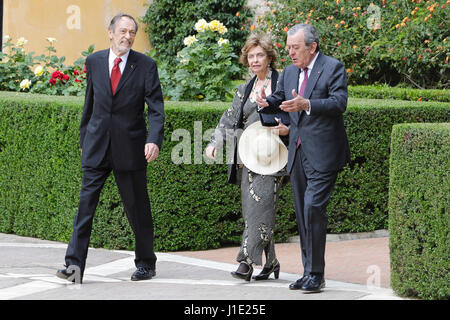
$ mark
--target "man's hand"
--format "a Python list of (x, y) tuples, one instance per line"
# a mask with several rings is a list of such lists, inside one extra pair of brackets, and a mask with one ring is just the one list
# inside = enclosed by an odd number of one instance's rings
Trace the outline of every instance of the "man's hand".
[(280, 104), (280, 109), (286, 112), (296, 112), (304, 110), (305, 111), (309, 111), (309, 100), (304, 98), (296, 93), (294, 89), (293, 88), (292, 93), (292, 94), (294, 98), (290, 100), (283, 101), (281, 105)]
[(266, 96), (264, 88), (262, 88), (260, 95), (257, 95), (256, 100), (257, 103), (260, 108), (268, 107), (269, 105), (267, 101), (266, 100)]
[(289, 127), (282, 123), (280, 119), (276, 118), (275, 119), (278, 123), (278, 125), (273, 127), (270, 127), (270, 129), (274, 131), (274, 133), (278, 135), (285, 136), (289, 134)]
[(216, 152), (216, 148), (213, 146), (208, 146), (205, 151), (205, 152), (207, 156), (208, 157), (212, 159), (215, 159)]
[(148, 163), (154, 160), (158, 157), (159, 153), (159, 148), (156, 144), (152, 143), (147, 143), (145, 146), (145, 151), (144, 149), (145, 157)]

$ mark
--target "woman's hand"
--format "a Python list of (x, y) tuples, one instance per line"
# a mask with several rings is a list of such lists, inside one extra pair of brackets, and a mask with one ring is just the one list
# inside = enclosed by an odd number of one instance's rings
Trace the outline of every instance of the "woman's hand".
[(282, 123), (280, 119), (276, 118), (275, 119), (278, 123), (278, 125), (273, 127), (270, 127), (273, 132), (278, 135), (285, 136), (289, 134), (289, 127)]
[(261, 91), (260, 95), (257, 95), (256, 100), (257, 103), (260, 109), (261, 108), (268, 107), (269, 105), (267, 101), (266, 100), (266, 94), (264, 88), (262, 88)]

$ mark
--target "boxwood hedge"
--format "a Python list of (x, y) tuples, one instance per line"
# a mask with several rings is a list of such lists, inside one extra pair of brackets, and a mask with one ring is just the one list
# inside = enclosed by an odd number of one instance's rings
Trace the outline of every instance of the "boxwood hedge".
[(450, 227), (449, 211), (450, 205), (450, 123), (440, 124), (408, 124), (394, 125), (392, 133), (390, 168), (389, 213), (390, 247), (391, 269), (391, 286), (399, 295), (414, 296), (424, 299), (448, 299), (450, 295)]
[(426, 89), (405, 88), (397, 87), (390, 87), (386, 85), (370, 85), (366, 86), (349, 86), (348, 89), (350, 97), (359, 98), (382, 99), (408, 100), (417, 101), (431, 101), (450, 102), (450, 90)]
[[(79, 124), (83, 102), (82, 98), (36, 95), (1, 92), (0, 97), (0, 232), (4, 232), (53, 240), (68, 241), (71, 234), (73, 217), (77, 209), (81, 179), (79, 140)], [(226, 165), (194, 163), (194, 155), (203, 150), (207, 142), (206, 130), (215, 127), (220, 116), (230, 104), (221, 102), (196, 103), (188, 102), (166, 102), (165, 140), (159, 158), (148, 166), (148, 182), (155, 227), (155, 249), (165, 251), (186, 249), (199, 250), (239, 243), (243, 224), (240, 212), (240, 193), (237, 187), (226, 183)], [(352, 154), (352, 162), (340, 173), (333, 196), (328, 207), (329, 231), (333, 233), (370, 231), (387, 228), (387, 209), (389, 174), (389, 150), (391, 129), (394, 124), (406, 122), (441, 122), (450, 119), (450, 103), (357, 99), (350, 99), (348, 108), (344, 118)], [(91, 245), (97, 247), (132, 249), (133, 239), (112, 175), (108, 180), (102, 193), (94, 221)], [(276, 236), (277, 241), (284, 241), (290, 236), (297, 233), (290, 184), (282, 189), (277, 213)], [(182, 141), (171, 137), (174, 131), (181, 128), (185, 129), (185, 137), (190, 136), (190, 163), (174, 164), (171, 159), (172, 150), (179, 148)], [(196, 121), (201, 122), (201, 130), (193, 128)]]

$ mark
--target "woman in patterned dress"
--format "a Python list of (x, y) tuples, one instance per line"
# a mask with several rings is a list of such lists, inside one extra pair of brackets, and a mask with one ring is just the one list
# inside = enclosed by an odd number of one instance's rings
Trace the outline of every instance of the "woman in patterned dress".
[[(243, 165), (239, 165), (236, 175), (237, 180), (241, 187), (242, 212), (245, 225), (240, 249), (236, 260), (240, 263), (236, 271), (231, 273), (233, 277), (250, 281), (253, 271), (253, 265), (262, 265), (262, 252), (264, 251), (266, 259), (263, 269), (260, 274), (252, 278), (256, 280), (267, 280), (272, 272), (277, 279), (280, 271), (280, 264), (276, 258), (274, 242), (274, 229), (276, 208), (281, 185), (287, 174), (284, 168), (274, 175), (261, 175), (251, 171)], [(227, 130), (234, 129), (244, 129), (256, 121), (260, 121), (257, 109), (256, 98), (264, 87), (265, 94), (268, 95), (275, 90), (278, 76), (275, 66), (277, 56), (270, 38), (262, 34), (254, 34), (248, 38), (242, 50), (240, 62), (249, 67), (254, 76), (247, 82), (238, 87), (231, 107), (223, 114), (215, 131), (205, 151), (207, 156), (214, 159), (219, 148), (223, 148)], [(288, 127), (280, 123), (275, 129), (285, 143), (287, 143)]]

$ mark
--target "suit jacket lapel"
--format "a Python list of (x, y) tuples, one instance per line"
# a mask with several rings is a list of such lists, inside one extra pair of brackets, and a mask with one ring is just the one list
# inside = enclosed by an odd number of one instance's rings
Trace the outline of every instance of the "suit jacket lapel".
[(319, 55), (310, 74), (305, 90), (304, 94), (304, 98), (309, 99), (316, 84), (317, 80), (318, 80), (323, 69), (323, 64), (322, 55), (319, 51)]
[(120, 79), (116, 89), (115, 94), (116, 95), (124, 84), (128, 80), (130, 76), (136, 68), (137, 66), (137, 61), (136, 56), (133, 50), (132, 51), (131, 49), (128, 57), (127, 62), (122, 75)]
[[(313, 69), (312, 69), (305, 89), (304, 96), (305, 99), (309, 99), (316, 84), (321, 74), (323, 69), (323, 65), (322, 54), (319, 52), (315, 63), (314, 64)], [(298, 112), (299, 116), (298, 121), (304, 116), (305, 112), (301, 112), (301, 113)]]
[(103, 51), (103, 54), (100, 63), (100, 71), (102, 75), (103, 73), (103, 80), (107, 91), (111, 96), (112, 94), (111, 83), (110, 79), (109, 68), (109, 49), (107, 49)]

